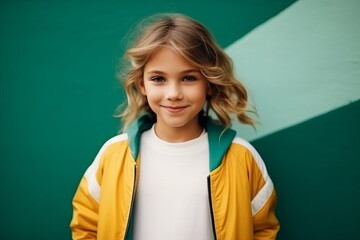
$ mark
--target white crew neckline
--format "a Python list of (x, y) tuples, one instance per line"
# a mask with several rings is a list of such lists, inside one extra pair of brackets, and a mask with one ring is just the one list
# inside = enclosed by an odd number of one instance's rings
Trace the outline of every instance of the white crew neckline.
[(204, 129), (200, 136), (197, 137), (193, 139), (183, 142), (168, 142), (162, 139), (156, 134), (155, 129), (155, 124), (147, 131), (143, 133), (146, 135), (154, 141), (149, 147), (157, 149), (160, 149), (161, 151), (172, 152), (181, 150), (183, 152), (191, 152), (204, 149), (208, 147), (204, 143), (204, 139), (208, 139), (208, 135), (205, 129)]

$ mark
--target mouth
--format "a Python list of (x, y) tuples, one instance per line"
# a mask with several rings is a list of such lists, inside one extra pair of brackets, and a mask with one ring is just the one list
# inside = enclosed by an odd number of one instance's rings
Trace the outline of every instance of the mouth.
[(177, 113), (182, 111), (186, 108), (188, 107), (186, 106), (160, 106), (166, 109), (168, 111), (172, 113)]

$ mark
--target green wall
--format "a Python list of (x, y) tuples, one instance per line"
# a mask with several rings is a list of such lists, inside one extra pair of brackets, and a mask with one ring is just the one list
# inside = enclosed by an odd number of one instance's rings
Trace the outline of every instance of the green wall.
[(254, 141), (253, 144), (265, 160), (278, 194), (278, 216), (281, 221), (281, 230), (278, 239), (327, 239), (358, 239), (358, 218), (360, 214), (359, 202), (360, 198), (360, 140), (359, 136), (360, 130), (360, 101), (353, 103), (310, 120)]
[[(116, 65), (124, 50), (124, 35), (137, 21), (145, 16), (164, 11), (182, 12), (199, 20), (209, 27), (222, 47), (228, 46), (291, 5), (295, 1), (206, 1), (87, 1), (14, 1), (6, 0), (0, 2), (0, 188), (1, 195), (0, 208), (0, 239), (70, 239), (69, 223), (71, 216), (71, 200), (82, 175), (104, 141), (116, 134), (120, 122), (112, 116), (117, 105), (124, 101), (124, 94), (114, 78)], [(358, 136), (359, 132), (359, 101), (325, 115), (254, 141), (255, 146), (263, 156), (279, 193), (279, 205), (278, 212), (282, 225), (279, 239), (316, 239), (352, 239), (357, 228), (356, 220), (359, 210), (356, 204), (359, 199), (359, 177), (355, 174), (359, 168)]]

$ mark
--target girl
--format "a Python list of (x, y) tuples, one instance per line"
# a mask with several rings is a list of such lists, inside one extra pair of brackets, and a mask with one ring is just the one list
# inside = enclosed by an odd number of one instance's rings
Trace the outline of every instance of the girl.
[[(188, 17), (177, 14), (165, 14), (154, 17), (125, 55), (131, 62), (130, 68), (123, 79), (129, 105), (121, 115), (125, 133), (118, 135), (106, 142), (91, 165), (86, 171), (73, 200), (73, 215), (71, 226), (73, 239), (101, 239), (105, 240), (118, 239), (162, 240), (191, 239), (201, 240), (216, 239), (275, 239), (280, 225), (275, 215), (276, 196), (274, 188), (263, 161), (257, 152), (247, 141), (235, 136), (236, 132), (231, 129), (231, 116), (235, 116), (241, 123), (253, 125), (254, 121), (248, 116), (247, 103), (247, 93), (244, 87), (234, 76), (231, 60), (218, 46), (206, 28), (198, 22)], [(209, 109), (213, 112), (217, 120), (209, 118)]]

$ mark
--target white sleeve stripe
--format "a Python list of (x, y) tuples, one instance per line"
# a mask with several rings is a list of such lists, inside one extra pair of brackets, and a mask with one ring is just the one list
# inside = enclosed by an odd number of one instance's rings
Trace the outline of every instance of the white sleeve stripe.
[(259, 212), (269, 199), (274, 189), (274, 186), (272, 181), (269, 176), (264, 162), (261, 157), (256, 150), (250, 143), (243, 139), (239, 137), (236, 137), (233, 141), (233, 143), (239, 144), (247, 148), (251, 153), (261, 172), (264, 179), (265, 183), (264, 185), (253, 199), (251, 203), (252, 207), (252, 216), (254, 216)]
[(97, 180), (96, 176), (100, 163), (101, 158), (108, 146), (114, 143), (127, 140), (127, 134), (121, 134), (110, 139), (103, 145), (92, 164), (89, 166), (84, 175), (84, 176), (87, 181), (88, 190), (90, 194), (94, 199), (98, 204), (100, 200), (100, 186)]
[(100, 197), (100, 187), (97, 181), (96, 176), (96, 172), (99, 165), (99, 158), (95, 158), (94, 162), (92, 163), (86, 171), (84, 176), (85, 176), (86, 181), (87, 179), (88, 190), (91, 196), (95, 199), (97, 203), (99, 203)]
[(255, 216), (263, 207), (266, 203), (270, 197), (273, 191), (274, 187), (272, 182), (270, 178), (269, 178), (261, 189), (252, 201), (251, 203), (252, 209), (252, 216)]

